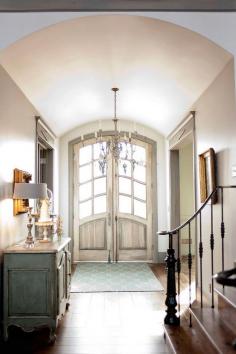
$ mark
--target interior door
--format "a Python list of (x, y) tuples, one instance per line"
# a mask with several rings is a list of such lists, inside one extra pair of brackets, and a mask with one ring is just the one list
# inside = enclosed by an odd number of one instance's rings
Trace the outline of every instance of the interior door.
[(99, 158), (100, 146), (94, 139), (86, 141), (83, 145), (79, 144), (74, 145), (74, 261), (107, 261), (110, 257), (111, 261), (152, 261), (153, 253), (152, 210), (151, 175), (152, 153), (152, 145), (139, 140), (132, 139), (132, 143), (122, 142), (121, 160), (117, 162), (110, 156), (105, 170), (101, 172), (99, 168)]
[(74, 257), (75, 261), (107, 261), (110, 253), (111, 260), (113, 256), (112, 251), (112, 222), (111, 209), (112, 193), (110, 185), (112, 169), (110, 165), (111, 160), (103, 173), (99, 170), (99, 161), (98, 163), (100, 147), (98, 143), (96, 143), (95, 139), (91, 139), (82, 144), (78, 144), (74, 145)]

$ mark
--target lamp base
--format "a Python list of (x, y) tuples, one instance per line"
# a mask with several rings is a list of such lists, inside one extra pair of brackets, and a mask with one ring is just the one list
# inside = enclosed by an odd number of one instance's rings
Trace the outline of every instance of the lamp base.
[(24, 244), (24, 247), (27, 248), (32, 248), (36, 245), (35, 244), (34, 240), (27, 240), (27, 238)]
[(28, 230), (28, 234), (25, 241), (24, 247), (27, 248), (33, 248), (34, 246), (34, 240), (31, 232), (32, 230), (33, 225), (32, 222), (32, 207), (28, 207), (28, 221), (27, 226)]

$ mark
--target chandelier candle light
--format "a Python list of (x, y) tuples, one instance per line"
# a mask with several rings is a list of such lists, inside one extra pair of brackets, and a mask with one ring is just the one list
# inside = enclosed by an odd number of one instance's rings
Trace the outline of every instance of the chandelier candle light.
[[(100, 151), (98, 160), (100, 171), (104, 174), (106, 169), (109, 156), (113, 157), (116, 163), (121, 163), (125, 174), (126, 174), (127, 170), (127, 165), (126, 161), (130, 160), (133, 170), (134, 170), (136, 164), (144, 166), (144, 161), (138, 161), (134, 159), (135, 145), (131, 144), (131, 132), (128, 132), (128, 137), (125, 131), (122, 138), (121, 135), (119, 121), (117, 117), (117, 93), (119, 90), (119, 88), (115, 87), (111, 89), (114, 93), (114, 117), (112, 120), (114, 124), (114, 132), (112, 136), (108, 140), (103, 138), (101, 126), (101, 122), (99, 119), (99, 130), (94, 134), (97, 142), (99, 143), (99, 147)], [(134, 122), (134, 133), (137, 138), (136, 124)], [(122, 153), (122, 159), (120, 158)]]

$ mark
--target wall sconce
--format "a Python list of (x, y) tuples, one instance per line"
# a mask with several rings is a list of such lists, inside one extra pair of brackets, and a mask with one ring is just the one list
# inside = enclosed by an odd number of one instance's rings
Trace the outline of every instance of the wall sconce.
[[(13, 215), (15, 216), (23, 213), (27, 213), (29, 205), (29, 200), (27, 199), (14, 199), (13, 202)], [(16, 168), (17, 169), (14, 169), (13, 181), (13, 185), (14, 187), (15, 183), (28, 183), (31, 181), (32, 177), (32, 176), (30, 173)]]

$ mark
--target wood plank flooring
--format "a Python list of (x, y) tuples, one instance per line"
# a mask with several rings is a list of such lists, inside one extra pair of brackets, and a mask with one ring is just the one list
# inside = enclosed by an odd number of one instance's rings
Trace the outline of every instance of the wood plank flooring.
[[(163, 338), (163, 318), (165, 314), (165, 292), (144, 292), (135, 293), (130, 292), (126, 293), (95, 293), (81, 294), (75, 293), (71, 294), (71, 306), (61, 321), (57, 330), (57, 339), (54, 345), (50, 346), (46, 345), (47, 334), (47, 330), (33, 333), (24, 333), (19, 329), (12, 330), (9, 343), (1, 345), (1, 354), (20, 352), (26, 354), (110, 354), (165, 354), (169, 352)], [(164, 265), (151, 265), (152, 269), (164, 286), (166, 279)]]

